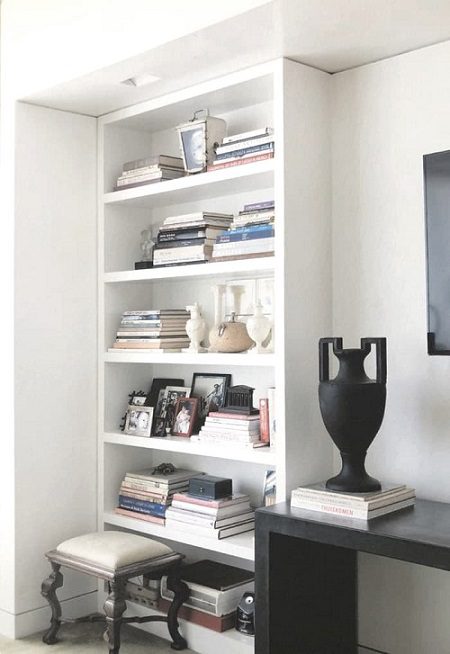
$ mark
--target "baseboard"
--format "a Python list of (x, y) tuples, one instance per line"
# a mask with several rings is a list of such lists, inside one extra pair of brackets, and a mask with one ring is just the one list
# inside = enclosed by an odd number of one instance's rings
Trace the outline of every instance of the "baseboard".
[[(44, 630), (48, 628), (50, 620), (51, 612), (50, 607), (47, 605), (15, 616), (10, 614), (12, 623), (5, 622), (5, 632), (2, 628), (3, 624), (1, 613), (0, 616), (0, 632), (7, 637), (15, 639), (19, 639)], [(97, 611), (97, 590), (74, 598), (61, 601), (62, 613), (63, 617), (77, 618)]]

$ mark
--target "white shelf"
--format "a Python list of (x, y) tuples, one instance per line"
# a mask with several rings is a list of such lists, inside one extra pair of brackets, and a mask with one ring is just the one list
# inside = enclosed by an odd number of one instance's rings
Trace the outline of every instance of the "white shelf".
[(180, 353), (154, 351), (144, 352), (125, 351), (127, 352), (106, 352), (103, 360), (107, 363), (157, 363), (182, 365), (215, 366), (225, 366), (229, 367), (233, 366), (254, 367), (273, 367), (275, 364), (275, 354), (271, 353), (266, 354), (240, 353), (192, 353), (194, 354), (179, 352)]
[(248, 190), (249, 186), (254, 190), (265, 188), (273, 185), (274, 158), (214, 171), (190, 175), (177, 179), (154, 183), (134, 188), (104, 193), (104, 204), (109, 205), (125, 204), (129, 206), (135, 206), (152, 207), (169, 204), (173, 202), (179, 203), (237, 193)]
[(226, 444), (209, 444), (192, 441), (188, 438), (171, 436), (162, 438), (149, 438), (132, 436), (119, 432), (109, 432), (104, 434), (104, 443), (126, 446), (189, 454), (224, 459), (234, 461), (239, 461), (269, 466), (276, 466), (276, 454), (275, 450), (269, 447), (257, 448), (234, 447)]
[(182, 543), (196, 547), (225, 554), (250, 561), (254, 561), (254, 531), (247, 532), (226, 538), (221, 540), (213, 538), (208, 538), (194, 534), (189, 534), (189, 525), (184, 529), (177, 530), (160, 525), (120, 515), (113, 512), (105, 512), (103, 518), (105, 524), (107, 524), (158, 537), (171, 541)]
[(104, 273), (104, 283), (114, 283), (140, 281), (151, 281), (177, 279), (181, 279), (185, 280), (203, 277), (222, 276), (230, 276), (242, 278), (263, 275), (274, 271), (275, 265), (275, 257), (272, 256), (230, 261), (212, 262), (205, 264), (189, 264), (171, 267), (140, 269), (142, 270), (130, 270)]

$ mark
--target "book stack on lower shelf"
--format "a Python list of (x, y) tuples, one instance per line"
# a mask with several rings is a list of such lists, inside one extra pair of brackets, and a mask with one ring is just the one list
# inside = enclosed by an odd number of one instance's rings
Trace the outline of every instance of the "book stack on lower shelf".
[(194, 213), (172, 216), (165, 219), (158, 232), (157, 241), (153, 251), (153, 266), (164, 266), (206, 262), (211, 259), (212, 251), (216, 237), (228, 229), (233, 218), (232, 214), (199, 211)]
[(243, 494), (235, 494), (230, 497), (218, 499), (205, 499), (191, 495), (187, 492), (178, 492), (173, 495), (172, 504), (166, 511), (166, 526), (180, 530), (189, 529), (190, 533), (218, 539), (223, 539), (236, 534), (254, 530), (254, 512), (250, 505), (250, 498)]
[(122, 174), (117, 179), (115, 190), (122, 190), (126, 189), (177, 178), (184, 176), (185, 172), (182, 159), (168, 155), (155, 155), (142, 159), (134, 160), (123, 164)]
[(384, 484), (381, 490), (364, 493), (351, 493), (327, 490), (325, 481), (293, 489), (291, 497), (291, 507), (298, 508), (357, 519), (370, 520), (414, 505), (415, 499), (415, 490), (403, 484)]
[(275, 145), (273, 131), (272, 127), (265, 127), (254, 130), (240, 133), (230, 136), (224, 138), (222, 144), (215, 149), (216, 157), (214, 161), (207, 167), (207, 171), (217, 170), (271, 158), (274, 156), (274, 149)]
[(261, 439), (260, 424), (260, 414), (253, 415), (233, 413), (217, 412), (209, 412), (199, 433), (191, 437), (192, 441), (221, 444), (228, 445), (233, 448), (240, 447), (251, 448), (269, 446), (268, 433), (264, 440)]
[(148, 349), (155, 350), (171, 350), (180, 351), (180, 349), (189, 345), (190, 341), (185, 328), (190, 313), (184, 309), (149, 309), (147, 310), (137, 310), (125, 311), (122, 315), (120, 324), (112, 350), (144, 350)]
[[(217, 632), (222, 632), (234, 627), (236, 620), (236, 609), (244, 592), (252, 592), (254, 588), (254, 572), (206, 559), (182, 567), (180, 577), (189, 586), (190, 594), (178, 613), (179, 617), (186, 620)], [(173, 592), (167, 588), (167, 575), (161, 578), (161, 597), (158, 603), (159, 608), (166, 613), (173, 598)]]
[(202, 474), (197, 471), (179, 469), (169, 472), (158, 472), (159, 469), (150, 468), (135, 472), (127, 472), (120, 486), (118, 506), (114, 511), (119, 514), (163, 525), (164, 526), (167, 508), (171, 505), (173, 496), (177, 493), (188, 489), (190, 477), (197, 477)]
[(229, 230), (218, 236), (214, 245), (212, 256), (213, 261), (219, 261), (266, 256), (274, 255), (275, 239), (275, 230), (274, 226), (275, 214), (274, 200), (245, 204), (243, 208), (234, 218)]

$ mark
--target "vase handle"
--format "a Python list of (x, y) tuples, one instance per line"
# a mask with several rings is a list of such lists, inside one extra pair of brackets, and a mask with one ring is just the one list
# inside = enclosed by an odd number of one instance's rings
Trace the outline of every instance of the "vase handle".
[(328, 337), (329, 338), (321, 338), (319, 341), (319, 381), (329, 381), (329, 344), (333, 344), (333, 351), (336, 355), (336, 351), (342, 350), (343, 341), (342, 337), (336, 337), (332, 338)]
[(381, 383), (385, 384), (387, 380), (387, 364), (386, 341), (386, 337), (379, 337), (375, 338), (361, 338), (361, 348), (367, 349), (367, 353), (370, 352), (372, 343), (376, 346), (376, 364), (377, 369), (376, 374), (377, 375), (376, 379), (377, 383)]

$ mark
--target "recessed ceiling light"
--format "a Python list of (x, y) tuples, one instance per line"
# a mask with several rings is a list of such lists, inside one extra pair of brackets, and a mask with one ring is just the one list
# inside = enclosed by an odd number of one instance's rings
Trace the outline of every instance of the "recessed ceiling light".
[(128, 86), (140, 87), (141, 86), (156, 82), (160, 79), (159, 77), (151, 74), (141, 74), (143, 75), (138, 75), (127, 79), (122, 81), (121, 84), (124, 84)]

